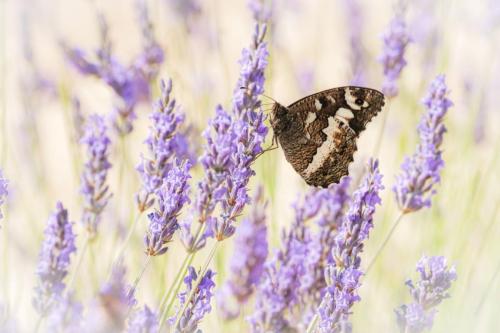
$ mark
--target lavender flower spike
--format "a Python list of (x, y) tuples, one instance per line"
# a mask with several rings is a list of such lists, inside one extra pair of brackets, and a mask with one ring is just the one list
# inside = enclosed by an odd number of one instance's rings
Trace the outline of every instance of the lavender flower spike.
[(176, 155), (176, 138), (178, 129), (184, 119), (184, 115), (178, 110), (175, 99), (171, 99), (172, 83), (171, 79), (166, 82), (162, 80), (160, 83), (161, 92), (161, 96), (158, 101), (154, 104), (154, 112), (150, 115), (151, 122), (150, 131), (148, 137), (145, 142), (148, 149), (148, 156), (141, 156), (141, 162), (137, 168), (141, 176), (143, 185), (141, 191), (137, 194), (136, 199), (139, 209), (142, 212), (152, 206), (154, 202), (154, 198), (150, 198), (160, 187), (172, 165), (172, 157)]
[[(184, 312), (178, 326), (174, 328), (174, 333), (184, 333), (199, 332), (197, 329), (199, 323), (203, 317), (212, 310), (210, 303), (212, 295), (212, 289), (215, 285), (213, 278), (215, 274), (212, 270), (208, 270), (203, 277), (195, 293), (188, 306)], [(189, 265), (188, 274), (184, 279), (184, 283), (186, 284), (186, 291), (179, 294), (180, 303), (178, 308), (182, 310), (187, 297), (191, 293), (192, 287), (198, 277), (197, 273), (193, 267)], [(175, 317), (170, 318), (169, 323), (175, 324), (177, 313)]]
[(443, 135), (446, 131), (443, 121), (447, 111), (453, 104), (447, 97), (448, 93), (444, 75), (439, 75), (431, 84), (428, 94), (423, 102), (427, 110), (421, 118), (418, 130), (420, 137), (420, 142), (415, 153), (412, 157), (406, 157), (401, 167), (402, 171), (400, 175), (396, 177), (396, 182), (393, 188), (398, 205), (403, 213), (413, 212), (425, 207), (430, 207), (432, 197), (436, 192), (433, 186), (440, 181), (440, 172), (444, 165), (442, 154), (440, 147), (443, 139)]
[(359, 279), (363, 273), (360, 268), (361, 256), (365, 242), (368, 238), (370, 230), (373, 226), (373, 217), (376, 206), (381, 203), (379, 192), (383, 189), (382, 176), (378, 170), (378, 160), (370, 160), (368, 164), (368, 171), (360, 187), (354, 192), (352, 201), (349, 210), (335, 239), (335, 244), (332, 250), (333, 263), (325, 271), (325, 277), (327, 285), (324, 296), (318, 310), (320, 320), (317, 332), (326, 333), (341, 332), (342, 327), (349, 326), (348, 319), (352, 305), (361, 299), (356, 293), (360, 285)]
[(110, 140), (106, 133), (107, 129), (104, 122), (104, 118), (98, 115), (92, 115), (86, 124), (85, 133), (81, 141), (87, 148), (87, 159), (81, 179), (81, 191), (84, 201), (84, 208), (82, 218), (82, 222), (90, 238), (96, 237), (101, 214), (105, 207), (111, 195), (108, 191), (109, 187), (106, 182), (108, 171), (112, 166), (108, 159)]
[(158, 197), (158, 209), (148, 215), (150, 222), (147, 234), (145, 237), (146, 251), (147, 256), (155, 256), (164, 254), (168, 249), (167, 245), (172, 239), (174, 233), (179, 227), (177, 217), (185, 204), (189, 202), (189, 186), (187, 181), (190, 177), (189, 171), (191, 166), (189, 162), (185, 161), (181, 163), (174, 161), (174, 165), (167, 175), (157, 193)]
[(383, 65), (384, 81), (382, 85), (382, 91), (387, 97), (391, 98), (397, 96), (398, 92), (398, 87), (396, 82), (406, 64), (405, 55), (405, 51), (408, 44), (411, 41), (407, 27), (403, 17), (404, 12), (403, 8), (399, 8), (386, 31), (382, 34), (383, 42), (383, 52), (378, 61)]
[(237, 230), (234, 243), (235, 247), (230, 263), (231, 274), (229, 278), (217, 294), (217, 300), (223, 315), (227, 319), (233, 319), (238, 316), (242, 305), (246, 303), (249, 298), (253, 293), (255, 288), (259, 281), (264, 269), (264, 265), (268, 252), (266, 217), (265, 210), (267, 203), (263, 203), (262, 192), (264, 191), (259, 187), (253, 200), (252, 210), (249, 217), (242, 221)]
[(127, 329), (127, 333), (157, 333), (159, 329), (158, 325), (158, 321), (157, 314), (151, 310), (148, 306), (144, 306), (144, 308), (140, 310), (136, 311), (131, 315), (129, 320)]
[(436, 308), (442, 301), (450, 296), (448, 292), (452, 282), (457, 278), (456, 272), (454, 266), (448, 268), (446, 258), (439, 256), (431, 257), (423, 256), (417, 264), (417, 271), (419, 274), (420, 279), (415, 285), (410, 279), (406, 283), (412, 296), (413, 302), (407, 305), (403, 305), (395, 310), (399, 327), (401, 332), (410, 333), (419, 333), (432, 328), (434, 316), (437, 312)]
[[(8, 182), (6, 178), (5, 179), (2, 173), (2, 171), (0, 168), (0, 208), (2, 204), (3, 205), (5, 199), (8, 194)], [(3, 217), (1, 209), (0, 210), (0, 219), (4, 218)]]
[(59, 201), (56, 205), (56, 210), (49, 218), (45, 232), (45, 238), (43, 242), (36, 273), (38, 278), (33, 304), (38, 313), (42, 316), (48, 315), (54, 306), (62, 299), (65, 287), (64, 279), (68, 272), (71, 254), (76, 251), (75, 242), (75, 236), (72, 229), (73, 223), (68, 221), (68, 215), (67, 211)]

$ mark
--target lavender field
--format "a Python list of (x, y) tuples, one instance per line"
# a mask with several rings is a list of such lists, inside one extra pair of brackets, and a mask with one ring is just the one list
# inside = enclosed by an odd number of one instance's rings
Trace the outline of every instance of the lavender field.
[[(276, 0), (131, 0), (121, 1), (83, 0), (2, 0), (0, 8), (0, 332), (287, 332), (325, 333), (330, 332), (497, 332), (500, 322), (497, 312), (500, 295), (500, 211), (500, 142), (498, 109), (500, 82), (500, 5), (494, 0), (469, 1)], [(367, 102), (352, 95), (357, 88), (338, 89), (346, 104), (323, 126), (316, 154), (332, 147), (330, 153), (349, 159), (340, 149), (359, 134), (349, 174), (325, 188), (309, 186), (285, 157), (281, 134), (274, 103), (289, 105), (306, 96), (334, 87), (365, 87), (382, 91), (386, 105), (365, 127), (352, 127), (361, 112), (372, 112)], [(304, 138), (326, 104), (316, 99), (305, 121)], [(340, 119), (349, 136), (338, 136), (341, 124), (329, 131), (332, 120)], [(311, 154), (306, 170), (319, 163)]]

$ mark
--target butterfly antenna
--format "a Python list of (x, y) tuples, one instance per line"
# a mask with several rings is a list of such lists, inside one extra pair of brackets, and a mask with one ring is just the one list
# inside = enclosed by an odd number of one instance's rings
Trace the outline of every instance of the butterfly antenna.
[[(275, 103), (278, 103), (279, 104), (276, 100), (269, 96), (264, 94), (261, 94), (261, 96), (262, 96), (269, 99)], [(244, 87), (240, 87), (240, 89), (244, 90), (248, 90), (248, 88)]]

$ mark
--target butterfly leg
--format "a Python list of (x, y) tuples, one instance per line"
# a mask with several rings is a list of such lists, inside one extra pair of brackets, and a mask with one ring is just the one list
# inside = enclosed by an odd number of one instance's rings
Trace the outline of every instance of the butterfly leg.
[(270, 146), (266, 148), (262, 149), (264, 150), (258, 154), (257, 155), (255, 159), (259, 158), (260, 156), (269, 151), (275, 150), (275, 149), (279, 148), (277, 138), (277, 136), (273, 135), (272, 142)]

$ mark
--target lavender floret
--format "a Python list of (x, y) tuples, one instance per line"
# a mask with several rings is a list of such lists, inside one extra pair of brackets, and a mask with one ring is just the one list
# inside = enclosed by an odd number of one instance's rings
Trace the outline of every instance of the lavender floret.
[(420, 142), (415, 153), (410, 157), (406, 157), (401, 167), (402, 171), (400, 175), (396, 177), (396, 182), (393, 188), (398, 205), (403, 213), (407, 213), (416, 211), (424, 207), (430, 207), (432, 197), (437, 191), (433, 188), (440, 180), (440, 172), (444, 165), (442, 154), (441, 146), (446, 128), (443, 123), (444, 117), (449, 107), (453, 105), (451, 101), (447, 98), (448, 92), (445, 82), (445, 75), (440, 75), (432, 82), (427, 97), (422, 101), (427, 110), (421, 118), (418, 130), (420, 138)]
[(146, 253), (149, 256), (156, 256), (164, 254), (168, 249), (167, 245), (172, 239), (174, 233), (179, 227), (177, 217), (185, 204), (189, 202), (189, 187), (188, 180), (190, 177), (189, 171), (191, 166), (189, 162), (185, 161), (181, 163), (174, 161), (174, 164), (167, 174), (161, 186), (157, 191), (158, 201), (158, 209), (148, 215), (150, 221), (147, 233), (145, 237)]
[[(198, 332), (197, 329), (199, 323), (203, 318), (207, 314), (212, 310), (210, 303), (213, 295), (212, 290), (215, 285), (213, 278), (215, 274), (212, 270), (208, 270), (201, 280), (189, 304), (182, 315), (178, 326), (174, 328), (174, 333), (185, 333)], [(191, 265), (188, 269), (188, 275), (183, 279), (186, 286), (186, 291), (181, 293), (178, 295), (180, 302), (179, 309), (182, 309), (187, 298), (191, 292), (193, 286), (199, 275)], [(173, 325), (175, 323), (177, 314), (168, 321)]]
[(54, 213), (50, 216), (44, 233), (45, 237), (43, 243), (36, 272), (38, 279), (33, 302), (34, 307), (41, 316), (45, 316), (52, 310), (53, 306), (61, 300), (66, 286), (64, 280), (68, 272), (72, 253), (76, 252), (75, 241), (75, 235), (72, 228), (73, 223), (69, 221), (67, 210), (63, 207), (62, 203), (58, 202)]
[(335, 243), (332, 253), (333, 262), (325, 271), (325, 278), (327, 285), (325, 294), (318, 310), (320, 321), (318, 327), (318, 332), (340, 332), (342, 327), (348, 325), (348, 318), (352, 305), (360, 299), (357, 293), (360, 278), (363, 273), (360, 268), (361, 254), (370, 231), (373, 227), (373, 216), (377, 205), (381, 203), (379, 192), (383, 189), (382, 176), (378, 170), (378, 160), (370, 160), (368, 164), (368, 172), (359, 188), (354, 192), (349, 209), (335, 238)]
[(143, 185), (141, 191), (137, 194), (136, 199), (139, 209), (142, 212), (151, 207), (154, 203), (154, 197), (152, 197), (158, 190), (166, 176), (172, 165), (172, 161), (175, 156), (179, 157), (177, 143), (178, 130), (184, 119), (184, 115), (180, 112), (175, 100), (171, 98), (172, 85), (172, 81), (168, 79), (167, 83), (160, 81), (161, 95), (158, 101), (154, 104), (154, 112), (150, 115), (151, 123), (149, 134), (145, 142), (148, 149), (148, 156), (141, 156), (141, 162), (137, 168), (142, 180)]
[(98, 115), (93, 115), (88, 120), (85, 127), (85, 132), (81, 142), (87, 149), (87, 158), (81, 178), (81, 193), (84, 200), (84, 204), (82, 219), (82, 223), (87, 231), (90, 238), (96, 237), (101, 214), (108, 202), (111, 195), (107, 181), (108, 171), (112, 166), (108, 159), (110, 140), (107, 134), (107, 128), (104, 121), (104, 118)]
[(432, 328), (434, 316), (437, 312), (436, 307), (445, 299), (450, 297), (448, 292), (452, 283), (457, 277), (454, 266), (448, 268), (446, 259), (441, 256), (430, 257), (424, 256), (418, 261), (416, 270), (419, 274), (419, 280), (415, 285), (410, 279), (406, 283), (412, 296), (413, 302), (407, 305), (403, 305), (396, 309), (395, 311), (400, 332), (419, 333)]
[(398, 90), (397, 81), (403, 69), (406, 65), (405, 52), (408, 43), (411, 42), (405, 21), (403, 17), (403, 10), (399, 9), (391, 21), (387, 29), (382, 36), (384, 46), (382, 55), (379, 58), (379, 62), (383, 65), (384, 81), (382, 85), (382, 91), (387, 97), (391, 98), (397, 96)]
[(156, 333), (159, 331), (157, 314), (151, 310), (146, 304), (142, 309), (136, 311), (131, 315), (128, 323), (127, 332), (130, 333)]
[(268, 254), (267, 230), (265, 209), (267, 204), (262, 202), (262, 188), (259, 188), (253, 200), (252, 210), (249, 216), (241, 222), (236, 233), (234, 242), (235, 246), (234, 253), (229, 264), (231, 272), (230, 276), (226, 282), (219, 290), (217, 294), (217, 300), (223, 315), (227, 319), (232, 319), (239, 315), (241, 306), (247, 302), (259, 281), (264, 269), (264, 264)]
[[(0, 170), (0, 208), (3, 204), (8, 194), (8, 181), (4, 176), (1, 169)], [(0, 219), (4, 218), (3, 217), (3, 215), (1, 209), (0, 210)]]

